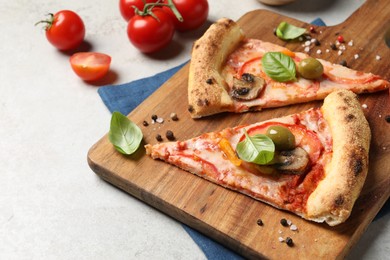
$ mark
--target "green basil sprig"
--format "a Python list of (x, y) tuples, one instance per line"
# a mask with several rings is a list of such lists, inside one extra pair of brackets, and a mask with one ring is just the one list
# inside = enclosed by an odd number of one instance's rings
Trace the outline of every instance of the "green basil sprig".
[(302, 35), (306, 32), (306, 29), (304, 28), (297, 27), (293, 25), (286, 22), (281, 22), (278, 26), (276, 30), (276, 34), (280, 39), (285, 40), (290, 40), (295, 39)]
[(112, 115), (111, 119), (110, 128), (109, 135), (108, 133), (109, 141), (115, 146), (116, 150), (123, 154), (129, 155), (135, 152), (138, 148), (143, 138), (142, 130), (134, 123), (125, 116), (119, 112), (115, 111)]
[(244, 141), (238, 143), (236, 149), (239, 157), (243, 160), (248, 162), (252, 162), (258, 164), (267, 164), (273, 159), (275, 150), (275, 146), (272, 140), (267, 136), (263, 134), (257, 134), (253, 136), (249, 136), (244, 129), (244, 133), (246, 137)]
[(296, 80), (296, 66), (294, 60), (290, 57), (280, 52), (267, 52), (262, 58), (262, 64), (264, 72), (271, 78), (277, 81), (282, 82), (292, 81)]

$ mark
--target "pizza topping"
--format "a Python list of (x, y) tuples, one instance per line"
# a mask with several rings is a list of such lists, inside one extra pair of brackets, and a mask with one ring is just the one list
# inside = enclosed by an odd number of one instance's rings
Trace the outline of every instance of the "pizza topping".
[(251, 100), (257, 98), (259, 94), (263, 89), (265, 85), (265, 80), (261, 78), (248, 73), (243, 73), (240, 79), (234, 77), (233, 80), (233, 86), (231, 94), (233, 98), (244, 100)]
[(230, 142), (225, 138), (223, 138), (219, 141), (218, 145), (225, 155), (234, 165), (239, 166), (241, 165), (242, 161), (243, 160), (239, 159), (231, 146)]
[(286, 127), (279, 125), (274, 125), (269, 127), (268, 128), (266, 134), (267, 136), (271, 138), (275, 145), (275, 149), (278, 150), (290, 150), (294, 148), (295, 146), (295, 137), (290, 130)]
[(298, 147), (294, 149), (293, 150), (283, 151), (275, 153), (274, 158), (271, 162), (272, 163), (273, 163), (275, 168), (279, 170), (286, 171), (287, 173), (296, 174), (301, 174), (305, 172), (309, 163), (309, 157), (308, 153), (302, 148)]
[(280, 52), (266, 52), (262, 58), (262, 63), (264, 72), (271, 78), (274, 80), (281, 82), (293, 81), (296, 80), (296, 66), (294, 61), (291, 57)]
[(320, 78), (324, 71), (323, 65), (317, 59), (309, 57), (304, 59), (299, 62), (298, 67), (298, 71), (301, 76), (307, 79), (315, 79)]
[(275, 146), (271, 139), (267, 136), (263, 134), (257, 134), (250, 137), (244, 129), (244, 133), (246, 138), (241, 142), (237, 144), (236, 150), (240, 158), (245, 161), (260, 164), (265, 164), (270, 163), (274, 156)]

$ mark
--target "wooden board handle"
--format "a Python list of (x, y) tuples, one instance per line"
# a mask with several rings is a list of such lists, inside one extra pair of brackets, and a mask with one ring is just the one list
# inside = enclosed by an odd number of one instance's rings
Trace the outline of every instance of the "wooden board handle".
[[(366, 2), (349, 17), (344, 23), (346, 23), (350, 26), (357, 25), (361, 24), (363, 20), (367, 25), (372, 24), (377, 24), (381, 28), (388, 28), (384, 26), (390, 24), (390, 15), (389, 0), (366, 0)], [(368, 28), (363, 27), (359, 27), (360, 30), (365, 30)], [(382, 30), (385, 31), (385, 29)]]

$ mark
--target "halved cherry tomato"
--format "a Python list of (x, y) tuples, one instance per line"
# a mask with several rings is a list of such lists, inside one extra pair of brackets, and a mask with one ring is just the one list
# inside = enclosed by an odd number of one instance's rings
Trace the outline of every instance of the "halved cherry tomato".
[(47, 24), (44, 29), (46, 30), (46, 36), (49, 42), (54, 46), (60, 50), (69, 50), (73, 49), (77, 47), (83, 42), (85, 35), (85, 27), (83, 22), (79, 15), (72, 11), (68, 10), (62, 10), (53, 15), (49, 13), (50, 17), (48, 20), (42, 20), (36, 24), (43, 23)]
[(129, 21), (127, 29), (127, 33), (131, 43), (143, 53), (149, 53), (154, 52), (161, 49), (170, 43), (173, 37), (175, 29), (173, 22), (169, 14), (162, 10), (162, 8), (154, 8), (149, 12), (152, 12), (155, 17), (149, 14), (143, 15), (136, 15)]
[(111, 57), (107, 55), (102, 53), (92, 52), (79, 52), (81, 53), (76, 53), (71, 56), (70, 59), (71, 66), (74, 72), (82, 79), (86, 81), (92, 81), (100, 79), (106, 75), (109, 70), (110, 65), (111, 61)]
[(119, 3), (119, 7), (122, 17), (126, 20), (124, 21), (128, 21), (135, 15), (135, 11), (134, 7), (135, 7), (141, 11), (142, 11), (146, 3), (154, 3), (157, 1), (155, 0), (120, 0)]
[[(168, 12), (172, 16), (172, 20), (174, 21), (176, 29), (183, 32), (193, 30), (201, 26), (206, 20), (208, 16), (209, 10), (208, 0), (172, 0), (172, 1), (183, 18), (182, 22), (179, 21), (174, 14), (170, 8), (164, 7), (164, 10)], [(168, 0), (164, 0), (164, 3), (168, 3)]]

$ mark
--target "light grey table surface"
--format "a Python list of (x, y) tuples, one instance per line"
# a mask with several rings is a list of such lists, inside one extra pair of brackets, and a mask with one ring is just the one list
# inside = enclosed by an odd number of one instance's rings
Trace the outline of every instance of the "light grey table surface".
[[(67, 56), (53, 48), (47, 41), (43, 30), (33, 25), (48, 13), (66, 9), (75, 10), (83, 19), (86, 26), (86, 40), (93, 46), (92, 50), (106, 53), (112, 56), (112, 70), (118, 75), (115, 84), (124, 83), (160, 72), (189, 60), (193, 36), (176, 35), (175, 40), (182, 48), (177, 55), (166, 57), (146, 56), (141, 54), (129, 43), (126, 33), (126, 24), (120, 15), (117, 1), (97, 0), (36, 1), (18, 0), (0, 0), (0, 33), (2, 40), (0, 47), (0, 165), (0, 259), (205, 259), (204, 255), (178, 222), (108, 184), (95, 175), (86, 161), (88, 149), (107, 132), (111, 115), (102, 102), (97, 92), (98, 86), (89, 85), (78, 79), (71, 70)], [(237, 19), (247, 12), (259, 8), (268, 9), (307, 22), (319, 16), (330, 26), (344, 21), (365, 1), (361, 0), (333, 0), (329, 1), (299, 0), (293, 4), (281, 7), (264, 6), (255, 0), (210, 0), (209, 20), (214, 21), (222, 16)], [(360, 241), (351, 252), (350, 259), (390, 259), (390, 218), (388, 215), (372, 223)]]

